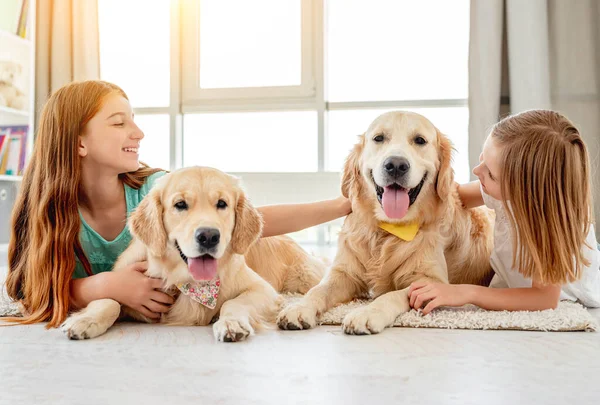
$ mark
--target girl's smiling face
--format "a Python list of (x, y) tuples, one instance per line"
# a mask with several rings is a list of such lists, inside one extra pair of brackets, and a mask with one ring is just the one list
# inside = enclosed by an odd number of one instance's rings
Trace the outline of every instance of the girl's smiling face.
[(477, 176), (481, 183), (484, 192), (493, 198), (498, 200), (502, 200), (501, 187), (499, 180), (500, 178), (500, 149), (494, 140), (494, 138), (490, 135), (487, 139), (484, 145), (483, 150), (479, 158), (480, 164), (473, 169), (473, 173)]
[(101, 109), (87, 124), (84, 135), (80, 137), (80, 146), (79, 153), (82, 158), (82, 163), (96, 166), (113, 171), (117, 174), (134, 171), (139, 168), (139, 145), (144, 135), (134, 122), (132, 109), (127, 99), (118, 95), (112, 95), (107, 98)]

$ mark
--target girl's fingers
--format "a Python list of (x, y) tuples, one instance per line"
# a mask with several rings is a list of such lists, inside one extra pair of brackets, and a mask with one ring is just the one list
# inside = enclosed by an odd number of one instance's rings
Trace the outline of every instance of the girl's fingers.
[(163, 279), (157, 278), (151, 278), (151, 284), (154, 289), (159, 289), (164, 287), (164, 283)]
[(410, 296), (415, 290), (423, 287), (427, 285), (427, 283), (422, 281), (420, 282), (416, 282), (411, 284), (409, 288), (408, 295)]
[(148, 318), (155, 320), (159, 319), (160, 318), (160, 314), (158, 314), (149, 310), (146, 306), (142, 306), (136, 310), (138, 310), (138, 311)]
[(419, 294), (415, 301), (413, 308), (417, 309), (421, 308), (422, 304), (427, 301), (431, 300), (436, 297), (435, 293), (431, 291), (426, 291), (425, 293)]
[(171, 305), (174, 303), (174, 299), (169, 295), (165, 293), (158, 291), (153, 291), (150, 297), (152, 300), (165, 305)]
[(410, 299), (410, 307), (414, 307), (416, 301), (419, 296), (430, 291), (433, 287), (429, 285), (426, 285), (422, 287), (417, 289), (412, 292), (409, 297)]
[(133, 269), (140, 272), (145, 272), (148, 268), (148, 262), (146, 261), (142, 261), (134, 264)]
[(165, 313), (169, 311), (170, 307), (161, 303), (152, 300), (147, 303), (144, 306), (151, 311), (159, 316), (160, 316), (160, 313)]
[(425, 315), (429, 314), (432, 310), (442, 305), (442, 301), (438, 298), (436, 298), (429, 302), (425, 307), (423, 311), (424, 316)]

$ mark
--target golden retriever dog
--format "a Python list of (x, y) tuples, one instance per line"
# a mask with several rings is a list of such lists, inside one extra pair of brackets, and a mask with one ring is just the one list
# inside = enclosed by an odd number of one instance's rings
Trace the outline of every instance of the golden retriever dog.
[[(280, 291), (305, 293), (320, 281), (325, 271), (325, 264), (307, 253), (288, 237), (276, 237), (264, 238), (257, 242), (262, 232), (262, 218), (246, 197), (239, 184), (238, 179), (212, 168), (191, 167), (175, 171), (162, 177), (129, 218), (129, 228), (134, 240), (116, 262), (113, 271), (120, 271), (126, 266), (142, 260), (148, 260), (147, 276), (164, 280), (164, 290), (174, 295), (176, 299), (169, 312), (162, 316), (161, 322), (174, 325), (207, 325), (218, 316), (218, 321), (212, 326), (217, 341), (240, 341), (253, 334), (255, 329), (273, 322), (281, 304)], [(109, 298), (92, 302), (84, 309), (70, 316), (61, 327), (70, 339), (86, 339), (101, 335), (123, 314), (138, 320), (150, 322), (145, 316)]]
[[(337, 255), (331, 268), (323, 280), (298, 302), (283, 309), (278, 316), (277, 323), (281, 329), (293, 330), (310, 328), (316, 325), (318, 316), (334, 306), (367, 294), (375, 298), (373, 302), (348, 314), (343, 321), (342, 327), (346, 334), (374, 334), (393, 324), (397, 316), (410, 310), (408, 292), (411, 283), (421, 281), (481, 284), (487, 286), (493, 274), (489, 262), (493, 241), (493, 213), (485, 208), (465, 209), (459, 199), (451, 165), (452, 144), (428, 119), (415, 113), (398, 111), (386, 113), (375, 119), (354, 147), (346, 161), (342, 181), (342, 193), (351, 200), (353, 211), (345, 220), (339, 238)], [(394, 235), (398, 230), (403, 238)]]

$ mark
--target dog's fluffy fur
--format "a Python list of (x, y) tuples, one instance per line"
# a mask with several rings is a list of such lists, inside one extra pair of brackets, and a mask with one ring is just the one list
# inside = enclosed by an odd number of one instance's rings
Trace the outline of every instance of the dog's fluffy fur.
[[(246, 197), (236, 178), (212, 168), (190, 167), (173, 172), (160, 179), (128, 220), (133, 241), (115, 264), (113, 271), (121, 271), (127, 266), (138, 261), (149, 260), (146, 275), (164, 280), (164, 288), (177, 296), (169, 312), (162, 316), (161, 322), (180, 325), (207, 325), (216, 317), (220, 318), (213, 326), (215, 338), (220, 341), (238, 341), (244, 339), (258, 327), (274, 321), (281, 302), (278, 292), (306, 292), (320, 281), (325, 270), (325, 264), (317, 258), (310, 256), (288, 237), (272, 237), (258, 240), (262, 230), (262, 218)], [(212, 255), (217, 258), (218, 268), (217, 273), (221, 283), (216, 307), (212, 310), (178, 292), (176, 284), (194, 281), (187, 266), (178, 249), (187, 257), (197, 257), (203, 253), (195, 235), (197, 230), (206, 227), (220, 231), (220, 240)], [(116, 321), (121, 313), (138, 320), (150, 322), (145, 316), (110, 299), (93, 301), (83, 310), (70, 316), (63, 325), (63, 331), (72, 339), (92, 338), (102, 334)], [(186, 209), (179, 209), (174, 205), (185, 200)], [(226, 203), (226, 208), (216, 206), (220, 199)]]
[[(362, 135), (347, 159), (343, 173), (342, 193), (351, 199), (353, 211), (346, 219), (339, 237), (338, 252), (331, 269), (324, 279), (299, 302), (284, 309), (277, 318), (281, 329), (305, 329), (315, 326), (319, 315), (335, 305), (369, 293), (376, 298), (372, 303), (347, 315), (342, 326), (347, 334), (376, 334), (392, 324), (398, 315), (409, 310), (408, 289), (412, 282), (422, 281), (481, 284), (487, 286), (493, 274), (489, 262), (492, 245), (493, 212), (485, 208), (465, 209), (460, 202), (451, 166), (452, 143), (431, 123), (419, 114), (398, 111), (383, 114), (372, 123), (366, 133)], [(387, 217), (378, 198), (377, 191), (390, 184), (384, 165), (390, 158), (403, 159), (411, 166), (403, 178), (403, 188), (413, 190), (423, 181), (419, 194), (402, 219), (394, 220)], [(379, 228), (379, 222), (399, 223), (419, 223), (420, 228), (414, 240), (407, 242)]]

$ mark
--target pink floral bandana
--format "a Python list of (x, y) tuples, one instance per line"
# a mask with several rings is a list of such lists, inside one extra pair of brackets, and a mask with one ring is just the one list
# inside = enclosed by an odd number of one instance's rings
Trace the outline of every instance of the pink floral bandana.
[(199, 282), (178, 284), (177, 287), (183, 294), (188, 296), (192, 299), (211, 309), (215, 309), (217, 302), (218, 294), (220, 286), (220, 279), (217, 278), (212, 280)]

